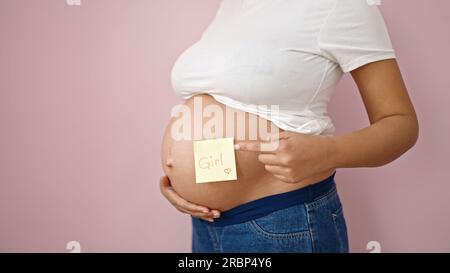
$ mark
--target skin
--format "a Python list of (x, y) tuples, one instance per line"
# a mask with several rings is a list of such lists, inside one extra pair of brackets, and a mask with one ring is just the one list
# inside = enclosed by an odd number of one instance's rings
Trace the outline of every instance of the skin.
[[(296, 183), (323, 171), (338, 168), (377, 167), (390, 163), (414, 146), (417, 141), (419, 133), (418, 119), (404, 83), (399, 67), (395, 59), (389, 59), (368, 64), (352, 71), (351, 74), (358, 88), (370, 121), (370, 125), (357, 131), (335, 136), (317, 136), (291, 132), (283, 132), (279, 134), (279, 144), (276, 150), (270, 151), (262, 149), (261, 142), (255, 141), (240, 141), (234, 146), (237, 150), (252, 153), (258, 153), (258, 160), (264, 164), (266, 170), (282, 181), (288, 183)], [(221, 216), (219, 211), (210, 209), (206, 207), (188, 202), (179, 196), (173, 189), (166, 175), (160, 178), (160, 190), (173, 206), (182, 212), (210, 221)], [(270, 137), (266, 142), (274, 141)]]

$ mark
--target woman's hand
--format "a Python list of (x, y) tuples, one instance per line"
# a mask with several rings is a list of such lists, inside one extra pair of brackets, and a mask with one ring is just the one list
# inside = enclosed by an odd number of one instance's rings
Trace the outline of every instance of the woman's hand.
[(258, 157), (259, 161), (265, 164), (265, 169), (276, 177), (282, 181), (289, 183), (296, 183), (318, 173), (333, 169), (334, 165), (331, 159), (334, 152), (332, 137), (312, 135), (283, 131), (277, 136), (273, 136), (264, 141), (249, 141), (237, 142), (235, 149), (241, 151), (261, 152)]
[(183, 213), (185, 213), (201, 219), (213, 222), (215, 218), (220, 218), (220, 211), (216, 210), (210, 210), (209, 208), (191, 203), (180, 197), (174, 190), (171, 185), (169, 178), (166, 176), (162, 176), (160, 179), (160, 191), (173, 206), (178, 210)]
[(352, 71), (352, 75), (358, 87), (369, 117), (370, 125), (359, 130), (335, 136), (326, 137), (289, 132), (285, 131), (279, 134), (279, 146), (273, 151), (262, 151), (263, 142), (249, 141), (236, 144), (239, 146), (238, 150), (249, 151), (260, 151), (259, 160), (266, 165), (266, 169), (281, 180), (288, 182), (296, 182), (316, 173), (337, 168), (376, 167), (386, 165), (399, 157), (416, 144), (419, 136), (419, 126), (417, 116), (404, 82), (396, 59), (388, 59), (367, 64)]

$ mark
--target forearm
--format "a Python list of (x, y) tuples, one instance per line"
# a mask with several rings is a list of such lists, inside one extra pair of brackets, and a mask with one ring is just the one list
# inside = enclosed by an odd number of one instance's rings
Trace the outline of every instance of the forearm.
[(376, 167), (384, 165), (391, 162), (400, 156), (412, 147), (416, 143), (418, 136), (418, 125), (416, 117), (409, 115), (393, 115), (382, 119), (363, 129), (349, 133), (330, 137), (331, 148), (330, 149), (330, 164), (335, 168), (370, 167)]

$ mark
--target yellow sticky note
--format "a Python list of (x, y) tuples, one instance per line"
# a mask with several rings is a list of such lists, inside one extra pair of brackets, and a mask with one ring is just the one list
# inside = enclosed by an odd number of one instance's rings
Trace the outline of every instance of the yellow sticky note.
[(220, 181), (235, 180), (237, 179), (236, 169), (235, 154), (233, 138), (222, 138), (220, 139), (215, 139), (194, 141), (193, 144), (195, 167), (196, 183), (216, 182)]

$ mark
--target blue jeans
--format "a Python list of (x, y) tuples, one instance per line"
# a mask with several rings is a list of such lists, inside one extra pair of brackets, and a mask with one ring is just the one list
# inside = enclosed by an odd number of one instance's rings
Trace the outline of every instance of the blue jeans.
[(255, 200), (222, 213), (223, 219), (213, 223), (192, 217), (193, 230), (192, 249), (193, 253), (244, 253), (248, 252), (257, 253), (295, 252), (302, 253), (327, 252), (348, 252), (348, 243), (347, 230), (342, 206), (337, 191), (333, 174), (329, 178), (311, 186), (290, 192), (271, 196)]

